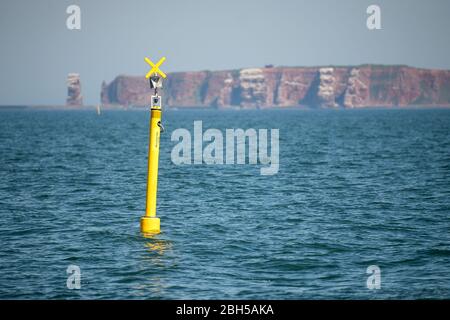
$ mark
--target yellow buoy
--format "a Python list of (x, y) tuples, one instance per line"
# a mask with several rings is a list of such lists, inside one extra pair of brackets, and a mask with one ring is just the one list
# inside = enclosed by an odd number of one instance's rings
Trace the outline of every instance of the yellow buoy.
[(149, 128), (148, 166), (147, 175), (146, 211), (145, 214), (141, 219), (141, 231), (145, 234), (156, 234), (160, 233), (160, 219), (156, 215), (157, 187), (160, 140), (160, 134), (163, 128), (161, 123), (162, 109), (161, 96), (158, 95), (157, 90), (158, 88), (162, 88), (162, 81), (161, 77), (165, 78), (167, 76), (158, 68), (166, 58), (162, 58), (157, 64), (153, 64), (147, 57), (145, 61), (151, 65), (152, 69), (146, 76), (150, 81), (150, 87), (155, 89), (155, 93), (151, 98), (151, 114)]

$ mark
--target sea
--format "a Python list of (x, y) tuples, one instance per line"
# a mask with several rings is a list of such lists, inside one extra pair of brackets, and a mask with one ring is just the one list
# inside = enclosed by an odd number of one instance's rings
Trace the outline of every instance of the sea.
[[(0, 299), (450, 299), (450, 109), (427, 109), (298, 110), (163, 110), (164, 131), (161, 135), (158, 190), (157, 215), (161, 220), (160, 235), (145, 236), (140, 233), (140, 219), (145, 211), (149, 110), (134, 111), (90, 110), (36, 110), (24, 108), (0, 111)], [(194, 121), (201, 121), (204, 129), (215, 128), (223, 132), (232, 128), (279, 129), (279, 171), (272, 175), (260, 175), (261, 164), (175, 164), (170, 156), (177, 142), (170, 139), (174, 131), (183, 127), (193, 133)]]

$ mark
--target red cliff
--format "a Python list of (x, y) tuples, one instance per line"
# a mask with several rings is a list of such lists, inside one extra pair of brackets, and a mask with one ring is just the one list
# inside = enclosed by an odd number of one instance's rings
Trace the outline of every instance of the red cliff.
[[(249, 108), (285, 107), (297, 106), (326, 107), (334, 108), (338, 107), (353, 108), (375, 106), (413, 106), (417, 105), (436, 106), (450, 106), (450, 70), (437, 70), (421, 69), (403, 66), (363, 65), (352, 67), (276, 67), (244, 69), (239, 70), (187, 72), (171, 73), (165, 81), (164, 102), (166, 106), (179, 107), (199, 107), (222, 108), (232, 107)], [(126, 105), (143, 106), (148, 105), (151, 93), (146, 79), (142, 76), (119, 76), (109, 84), (103, 84), (101, 93), (102, 103), (106, 105)]]

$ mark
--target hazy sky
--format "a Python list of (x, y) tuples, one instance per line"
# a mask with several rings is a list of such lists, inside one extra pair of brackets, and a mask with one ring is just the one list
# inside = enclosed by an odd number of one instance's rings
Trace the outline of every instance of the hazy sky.
[[(86, 104), (99, 103), (101, 80), (109, 82), (118, 74), (145, 75), (148, 69), (144, 56), (157, 60), (164, 55), (168, 58), (161, 68), (165, 71), (212, 70), (258, 67), (268, 64), (291, 66), (327, 65), (332, 64), (342, 65), (367, 63), (404, 64), (418, 67), (450, 69), (450, 1), (383, 0), (221, 0), (126, 0), (38, 0), (2, 0), (0, 4), (0, 39), (1, 43), (0, 104), (64, 104), (67, 93), (66, 84), (67, 72), (77, 72), (81, 74), (83, 96)], [(366, 26), (366, 9), (371, 3), (381, 6), (382, 30), (369, 31)], [(66, 9), (71, 3), (81, 7), (81, 30), (68, 30), (66, 26)]]

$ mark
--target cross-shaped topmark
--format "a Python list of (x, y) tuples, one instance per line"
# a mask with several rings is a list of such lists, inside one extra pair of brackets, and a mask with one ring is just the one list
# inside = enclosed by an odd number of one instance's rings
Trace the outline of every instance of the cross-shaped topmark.
[(155, 73), (159, 74), (160, 75), (164, 78), (166, 78), (167, 77), (165, 73), (159, 69), (160, 65), (164, 62), (166, 58), (164, 57), (162, 57), (155, 65), (149, 58), (145, 57), (144, 59), (152, 68), (146, 75), (146, 77), (147, 79), (153, 75)]

